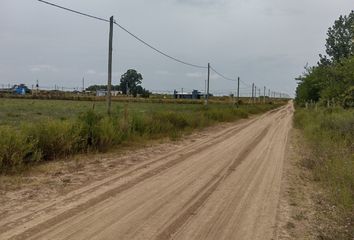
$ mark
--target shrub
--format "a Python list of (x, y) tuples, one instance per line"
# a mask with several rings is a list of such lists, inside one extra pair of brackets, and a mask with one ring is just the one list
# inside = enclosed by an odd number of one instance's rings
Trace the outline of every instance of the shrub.
[(98, 129), (98, 125), (102, 117), (101, 115), (96, 113), (92, 110), (90, 110), (86, 112), (81, 114), (77, 120), (75, 128), (77, 128), (78, 129), (79, 139), (78, 145), (79, 149), (85, 150), (86, 151), (91, 147), (95, 148), (95, 144), (97, 143), (98, 139), (99, 130)]
[(106, 151), (113, 146), (118, 144), (122, 142), (124, 135), (120, 128), (118, 121), (116, 119), (109, 117), (105, 117), (100, 120), (97, 127), (94, 131), (98, 131), (94, 134), (95, 137), (93, 141), (93, 147), (99, 150), (100, 151)]
[(22, 132), (12, 128), (8, 127), (0, 127), (0, 171), (12, 170), (18, 168), (27, 162), (34, 161), (38, 156), (34, 147), (34, 142), (28, 142), (26, 134)]
[(27, 136), (28, 140), (32, 143), (37, 151), (41, 153), (42, 160), (50, 160), (77, 152), (77, 148), (78, 136), (76, 130), (73, 126), (73, 123), (68, 121), (52, 120), (44, 120), (37, 123), (30, 124), (22, 127), (23, 133)]

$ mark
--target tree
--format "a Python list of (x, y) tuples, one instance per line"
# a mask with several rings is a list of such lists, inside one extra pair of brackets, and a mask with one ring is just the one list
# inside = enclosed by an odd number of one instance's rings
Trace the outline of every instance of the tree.
[(324, 104), (333, 101), (346, 107), (353, 107), (353, 90), (352, 86), (354, 86), (354, 10), (347, 16), (340, 16), (338, 20), (336, 20), (333, 26), (328, 29), (326, 43), (326, 51), (329, 57), (319, 54), (320, 59), (316, 67), (305, 67), (306, 71), (305, 73), (296, 79), (298, 82), (298, 86), (296, 90), (296, 102), (301, 103), (312, 101), (318, 101)]
[(142, 82), (142, 78), (143, 79), (142, 75), (135, 70), (133, 69), (129, 69), (128, 71), (121, 76), (120, 83), (120, 89), (122, 90), (123, 94), (131, 93), (135, 97), (137, 96), (139, 87)]
[(139, 95), (143, 98), (149, 98), (151, 93), (147, 90), (141, 86), (137, 86), (137, 94), (141, 94)]
[(343, 59), (339, 62), (335, 62), (329, 65), (323, 64), (310, 68), (306, 67), (306, 72), (301, 76), (295, 79), (299, 82), (296, 92), (296, 102), (301, 103), (311, 101), (318, 101), (320, 100), (324, 103), (334, 100), (336, 102), (348, 106), (352, 105), (347, 103), (352, 101), (352, 90), (348, 91), (354, 86), (354, 56)]
[(306, 72), (302, 75), (295, 79), (298, 81), (298, 86), (296, 90), (296, 99), (295, 99), (298, 103), (302, 103), (310, 101), (318, 101), (320, 98), (320, 85), (316, 77), (316, 72), (318, 71), (318, 67), (311, 67), (305, 66), (305, 68)]
[(331, 58), (331, 60), (338, 62), (343, 58), (347, 58), (354, 55), (354, 10), (347, 16), (340, 16), (338, 20), (336, 20), (333, 26), (328, 29), (326, 43), (326, 52)]

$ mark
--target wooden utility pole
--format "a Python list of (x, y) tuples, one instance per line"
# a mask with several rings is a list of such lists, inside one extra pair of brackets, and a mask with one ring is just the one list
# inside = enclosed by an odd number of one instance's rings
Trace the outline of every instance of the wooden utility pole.
[(254, 103), (254, 83), (252, 83), (252, 103)]
[(208, 63), (208, 69), (207, 84), (207, 91), (205, 101), (205, 105), (208, 105), (209, 95), (209, 89), (210, 75), (210, 63)]
[(261, 103), (261, 89), (259, 88), (258, 90), (259, 94), (258, 95), (259, 103)]
[(239, 92), (240, 88), (240, 77), (238, 77), (238, 81), (237, 92), (237, 104), (239, 103), (239, 99), (240, 95), (239, 97), (240, 90)]
[(110, 116), (111, 112), (111, 93), (112, 75), (112, 53), (113, 47), (112, 49), (113, 39), (113, 27), (114, 19), (112, 15), (110, 18), (110, 22), (109, 41), (109, 46), (108, 65), (108, 75), (107, 94), (107, 112)]
[(264, 85), (264, 93), (263, 97), (264, 101), (264, 105), (266, 102), (266, 87)]
[(257, 88), (255, 84), (254, 86), (254, 103), (256, 103), (257, 99)]

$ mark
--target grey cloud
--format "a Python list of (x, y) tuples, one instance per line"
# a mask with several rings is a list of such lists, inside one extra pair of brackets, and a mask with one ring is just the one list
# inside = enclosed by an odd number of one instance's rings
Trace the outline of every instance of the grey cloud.
[[(121, 1), (109, 0), (94, 1), (76, 0), (52, 0), (57, 3), (103, 17), (114, 15), (116, 19), (130, 30), (150, 43), (173, 56), (193, 63), (205, 65), (209, 62), (221, 72), (230, 77), (240, 76), (247, 83), (255, 82), (259, 86), (265, 85), (271, 89), (293, 93), (296, 86), (295, 77), (301, 73), (306, 62), (313, 64), (317, 62), (318, 54), (324, 51), (324, 42), (328, 28), (340, 14), (349, 14), (353, 2), (346, 0), (327, 1), (319, 0), (308, 1), (272, 0), (143, 0)], [(68, 87), (80, 86), (83, 75), (87, 84), (104, 84), (107, 80), (108, 24), (93, 20), (44, 5), (36, 1), (11, 0), (2, 2), (0, 10), (0, 84), (25, 83), (32, 86), (38, 78), (43, 85), (59, 84)], [(115, 27), (114, 38), (113, 67), (115, 85), (119, 80), (121, 75), (129, 68), (134, 68), (144, 75), (143, 86), (149, 89), (204, 89), (206, 72), (179, 64), (153, 52)], [(235, 82), (225, 81), (213, 73), (210, 81), (211, 91), (221, 89), (235, 89)]]
[(169, 71), (165, 70), (158, 70), (154, 72), (158, 75), (163, 75), (168, 76), (166, 75), (171, 75), (171, 73)]
[(29, 71), (34, 72), (57, 72), (58, 70), (58, 68), (54, 66), (45, 64), (42, 64), (38, 65), (33, 65), (29, 67)]

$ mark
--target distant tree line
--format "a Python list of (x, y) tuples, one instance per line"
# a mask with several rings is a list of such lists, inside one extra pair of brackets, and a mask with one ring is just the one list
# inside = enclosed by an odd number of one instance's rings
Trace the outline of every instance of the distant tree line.
[(340, 16), (338, 20), (336, 20), (333, 26), (328, 29), (326, 43), (326, 51), (327, 55), (319, 55), (319, 60), (316, 66), (306, 66), (303, 74), (296, 79), (298, 82), (298, 86), (296, 90), (296, 101), (301, 104), (312, 101), (324, 104), (329, 103), (335, 103), (340, 104), (344, 107), (354, 107), (354, 11), (353, 11), (347, 16)]
[[(142, 81), (143, 79), (142, 74), (138, 73), (137, 71), (133, 69), (129, 69), (128, 71), (121, 76), (120, 83), (119, 85), (112, 85), (112, 86), (111, 90), (116, 91), (122, 91), (122, 93), (128, 95), (132, 95), (136, 98), (138, 94), (142, 97), (147, 98), (150, 96), (150, 92), (141, 86)], [(85, 89), (88, 91), (107, 90), (107, 85), (92, 85)]]

